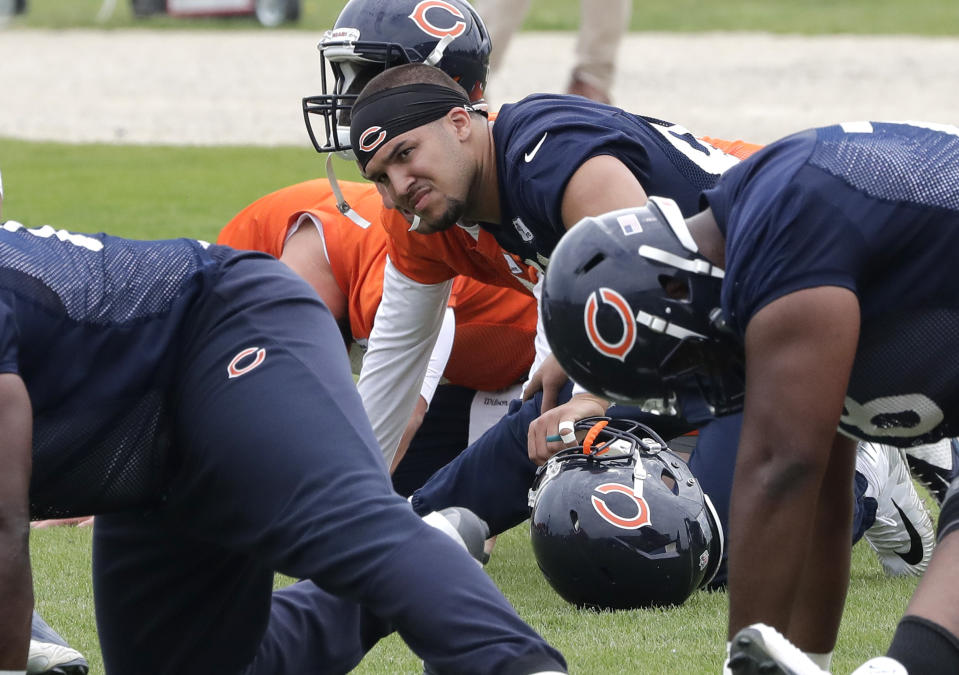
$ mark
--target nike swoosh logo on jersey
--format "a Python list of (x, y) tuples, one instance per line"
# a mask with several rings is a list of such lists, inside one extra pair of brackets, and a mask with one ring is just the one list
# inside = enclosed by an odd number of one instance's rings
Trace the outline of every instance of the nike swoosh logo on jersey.
[(542, 137), (533, 149), (529, 152), (524, 155), (525, 162), (529, 164), (535, 156), (545, 140), (549, 132), (545, 132)]
[(904, 553), (895, 552), (904, 562), (910, 565), (918, 565), (922, 560), (924, 553), (921, 537), (915, 527), (907, 517), (903, 511), (896, 502), (892, 500), (893, 505), (899, 513), (910, 539), (910, 547), (908, 551)]

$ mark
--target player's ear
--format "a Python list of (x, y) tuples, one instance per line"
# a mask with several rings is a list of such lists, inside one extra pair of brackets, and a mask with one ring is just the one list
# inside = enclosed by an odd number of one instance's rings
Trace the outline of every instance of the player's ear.
[(452, 126), (454, 132), (459, 140), (464, 140), (469, 137), (471, 130), (471, 116), (469, 112), (463, 108), (453, 108), (447, 114), (447, 119)]

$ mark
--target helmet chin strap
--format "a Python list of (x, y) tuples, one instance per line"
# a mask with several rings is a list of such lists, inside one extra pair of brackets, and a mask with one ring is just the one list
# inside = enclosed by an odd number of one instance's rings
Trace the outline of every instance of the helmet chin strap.
[(366, 229), (372, 224), (354, 210), (352, 208), (345, 199), (338, 184), (333, 167), (332, 154), (328, 154), (326, 164), (326, 172), (332, 191), (337, 202), (337, 209), (345, 216), (360, 227)]
[(441, 60), (446, 48), (455, 38), (451, 35), (447, 34), (440, 39), (434, 48), (422, 63), (431, 66), (436, 66)]

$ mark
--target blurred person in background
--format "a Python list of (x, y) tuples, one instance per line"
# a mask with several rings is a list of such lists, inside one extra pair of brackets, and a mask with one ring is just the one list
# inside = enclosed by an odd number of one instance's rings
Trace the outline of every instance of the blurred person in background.
[[(578, 95), (604, 103), (610, 103), (619, 44), (629, 25), (632, 8), (631, 0), (580, 0), (580, 23), (575, 52), (576, 61), (572, 70), (566, 93)], [(503, 61), (503, 57), (514, 34), (521, 26), (530, 6), (530, 0), (477, 0), (477, 9), (485, 22), (495, 46), (490, 63), (491, 69), (495, 74)]]

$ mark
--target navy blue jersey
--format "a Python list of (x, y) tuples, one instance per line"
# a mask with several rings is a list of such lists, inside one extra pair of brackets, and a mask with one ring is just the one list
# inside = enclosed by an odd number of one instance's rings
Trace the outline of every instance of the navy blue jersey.
[(840, 428), (861, 439), (903, 445), (927, 443), (944, 436), (959, 436), (959, 363), (955, 356), (959, 342), (959, 284), (953, 267), (959, 259), (959, 129), (938, 125), (862, 122), (805, 131), (777, 142), (726, 173), (716, 187), (704, 194), (726, 239), (726, 271), (722, 297), (723, 309), (731, 325), (742, 335), (751, 317), (774, 299), (804, 288), (838, 285), (857, 294), (861, 312), (860, 339)]
[(697, 212), (700, 192), (714, 185), (720, 174), (739, 160), (697, 139), (687, 130), (671, 123), (635, 115), (576, 96), (537, 94), (502, 108), (492, 126), (497, 162), (501, 217), (499, 226), (484, 224), (504, 249), (520, 256), (529, 264), (544, 268), (553, 249), (566, 229), (561, 216), (562, 197), (571, 176), (589, 158), (604, 155), (616, 157), (632, 171), (647, 194), (668, 197), (676, 201), (686, 216)]
[(170, 386), (177, 372), (178, 340), (188, 324), (187, 313), (221, 259), (234, 254), (221, 246), (208, 250), (199, 242), (187, 239), (150, 242), (134, 242), (105, 235), (74, 234), (47, 226), (33, 230), (11, 221), (0, 226), (0, 372), (19, 374), (26, 384), (34, 414), (34, 463), (31, 499), (43, 504), (34, 515), (59, 515), (56, 497), (46, 498), (43, 487), (71, 475), (77, 492), (69, 499), (83, 514), (120, 508), (154, 495), (166, 468), (165, 426)]

